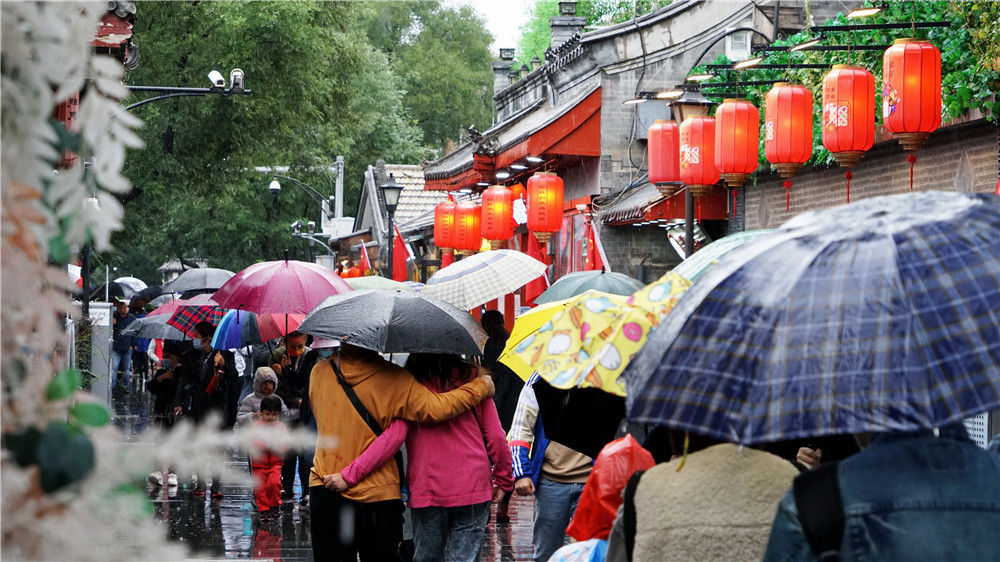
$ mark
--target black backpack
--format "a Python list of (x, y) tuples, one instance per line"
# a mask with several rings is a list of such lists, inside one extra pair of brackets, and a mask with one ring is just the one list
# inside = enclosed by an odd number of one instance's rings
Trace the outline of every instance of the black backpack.
[(793, 492), (799, 519), (805, 536), (818, 560), (822, 562), (838, 562), (839, 552), (844, 532), (845, 518), (838, 480), (838, 462), (829, 462), (797, 476), (793, 482)]

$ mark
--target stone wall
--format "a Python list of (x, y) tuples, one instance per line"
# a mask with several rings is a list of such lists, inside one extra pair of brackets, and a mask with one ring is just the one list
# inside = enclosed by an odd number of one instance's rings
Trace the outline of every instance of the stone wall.
[[(996, 186), (1000, 156), (997, 127), (982, 118), (971, 122), (947, 127), (934, 133), (923, 148), (915, 153), (917, 158), (913, 171), (913, 190), (992, 192)], [(746, 229), (775, 228), (791, 217), (803, 212), (828, 208), (846, 203), (845, 168), (837, 167), (802, 169), (792, 180), (790, 210), (785, 210), (785, 191), (782, 178), (773, 173), (757, 173), (757, 184), (748, 183), (745, 192), (745, 207), (737, 209), (744, 216)], [(906, 160), (907, 154), (896, 141), (887, 141), (873, 147), (854, 170), (851, 182), (851, 201), (877, 196), (909, 192), (909, 164)]]

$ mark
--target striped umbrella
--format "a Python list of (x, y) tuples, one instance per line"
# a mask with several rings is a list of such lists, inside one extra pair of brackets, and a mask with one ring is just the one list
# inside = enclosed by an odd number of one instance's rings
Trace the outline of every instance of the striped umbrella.
[(464, 310), (469, 310), (515, 291), (526, 284), (544, 274), (547, 267), (544, 263), (525, 254), (514, 250), (495, 250), (478, 253), (441, 269), (429, 279), (421, 294), (446, 301)]
[(628, 383), (628, 416), (632, 421), (672, 427), (746, 444), (837, 434), (911, 430), (940, 427), (1000, 406), (1000, 196), (949, 192), (916, 192), (869, 199), (833, 209), (799, 215), (778, 229), (727, 254), (688, 290), (623, 373)]
[(188, 336), (194, 337), (193, 327), (199, 322), (206, 321), (214, 325), (218, 325), (224, 314), (224, 310), (212, 299), (212, 295), (202, 294), (191, 298), (173, 302), (179, 303), (167, 323), (169, 325), (175, 327)]

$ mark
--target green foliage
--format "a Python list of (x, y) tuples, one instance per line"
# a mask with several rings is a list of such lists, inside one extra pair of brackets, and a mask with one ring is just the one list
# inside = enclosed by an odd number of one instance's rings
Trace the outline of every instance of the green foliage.
[[(890, 45), (895, 38), (912, 37), (927, 39), (940, 49), (942, 56), (942, 109), (944, 118), (961, 116), (974, 107), (988, 113), (988, 118), (995, 122), (1000, 114), (1000, 102), (995, 95), (1000, 86), (1000, 71), (989, 69), (989, 61), (977, 57), (974, 38), (982, 35), (982, 29), (967, 27), (967, 12), (1000, 14), (996, 6), (975, 6), (983, 2), (952, 3), (944, 1), (889, 2), (886, 10), (876, 16), (865, 18), (864, 23), (883, 23), (951, 20), (953, 25), (944, 28), (862, 31), (844, 31), (829, 33), (825, 44), (864, 45)], [(816, 51), (773, 52), (763, 61), (769, 64), (805, 63), (824, 64), (850, 64), (867, 68), (881, 81), (883, 51), (820, 52)], [(813, 95), (815, 115), (822, 116), (822, 79), (828, 69), (783, 69), (773, 70), (752, 68), (744, 71), (727, 72), (704, 84), (732, 81), (779, 80), (802, 84), (810, 89)], [(813, 125), (814, 149), (809, 165), (834, 164), (833, 156), (822, 146), (822, 127)], [(771, 86), (756, 86), (743, 88), (743, 95), (763, 112), (764, 98)], [(813, 38), (806, 30), (786, 38), (774, 41), (773, 46), (792, 46)], [(842, 24), (859, 23), (840, 14), (827, 24)], [(769, 166), (764, 156), (763, 143), (760, 144), (760, 163)], [(881, 108), (881, 90), (876, 88), (876, 107)], [(724, 55), (712, 63), (729, 64)], [(881, 125), (881, 111), (876, 112), (876, 125)], [(990, 25), (984, 16), (985, 25)]]
[[(530, 61), (535, 56), (544, 61), (544, 52), (551, 44), (551, 30), (549, 24), (550, 18), (559, 15), (557, 0), (537, 0), (531, 9), (529, 19), (521, 28), (521, 36), (516, 52), (516, 69), (526, 64), (530, 69)], [(648, 13), (670, 4), (672, 0), (582, 0), (577, 3), (577, 16), (585, 18), (587, 26), (599, 26), (612, 25), (629, 20), (636, 16)]]
[(459, 131), (471, 125), (484, 129), (490, 125), (492, 114), (492, 80), (490, 46), (492, 38), (482, 21), (469, 6), (443, 7), (439, 1), (393, 2), (369, 3), (365, 27), (368, 38), (374, 46), (389, 55), (392, 68), (406, 94), (403, 100), (407, 113), (422, 130), (424, 141), (440, 155), (452, 148), (459, 137)]
[(70, 408), (70, 416), (81, 424), (94, 427), (101, 427), (110, 423), (110, 412), (104, 407), (95, 403), (79, 403)]
[(80, 370), (69, 368), (56, 373), (46, 390), (46, 396), (47, 400), (52, 401), (62, 400), (71, 396), (74, 392), (80, 388), (82, 380), (82, 376)]
[(51, 422), (40, 436), (37, 444), (36, 459), (39, 466), (41, 487), (46, 492), (52, 492), (81, 480), (93, 469), (95, 462), (95, 454), (93, 446), (87, 435), (72, 425), (61, 422)]
[(142, 49), (142, 61), (126, 82), (145, 85), (204, 86), (209, 69), (243, 68), (252, 96), (181, 98), (147, 104), (134, 110), (146, 123), (141, 133), (148, 147), (128, 154), (124, 173), (136, 187), (125, 203), (124, 228), (112, 239), (117, 251), (98, 260), (155, 283), (157, 265), (176, 256), (205, 258), (213, 266), (239, 270), (256, 261), (280, 258), (288, 248), (293, 259), (307, 258), (306, 242), (289, 237), (288, 224), (299, 219), (318, 220), (319, 206), (298, 189), (287, 184), (275, 203), (266, 188), (272, 176), (254, 171), (256, 166), (291, 166), (288, 175), (332, 195), (334, 177), (326, 171), (339, 153), (346, 157), (344, 209), (350, 214), (358, 202), (360, 180), (365, 167), (379, 158), (410, 163), (429, 153), (422, 146), (422, 133), (405, 111), (401, 81), (392, 71), (387, 55), (372, 46), (361, 28), (366, 11), (363, 3), (313, 2), (146, 2), (139, 4), (134, 34)]

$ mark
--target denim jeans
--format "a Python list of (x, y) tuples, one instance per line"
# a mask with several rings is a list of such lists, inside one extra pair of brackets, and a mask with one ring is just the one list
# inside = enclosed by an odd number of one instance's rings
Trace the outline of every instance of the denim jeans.
[(130, 349), (126, 352), (121, 353), (112, 351), (111, 373), (113, 378), (113, 384), (128, 387), (129, 383), (132, 354), (132, 350)]
[(535, 517), (533, 529), (534, 557), (536, 562), (546, 562), (556, 550), (564, 545), (566, 541), (566, 529), (574, 514), (584, 486), (584, 483), (559, 483), (540, 477), (536, 488), (535, 501)]
[(477, 560), (489, 514), (489, 502), (464, 506), (412, 508), (415, 550), (414, 562), (436, 562), (440, 561), (457, 562), (472, 562)]

